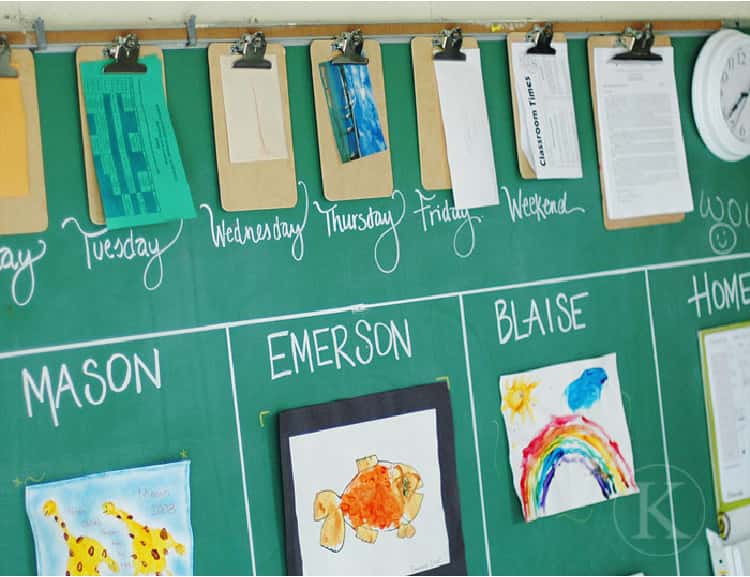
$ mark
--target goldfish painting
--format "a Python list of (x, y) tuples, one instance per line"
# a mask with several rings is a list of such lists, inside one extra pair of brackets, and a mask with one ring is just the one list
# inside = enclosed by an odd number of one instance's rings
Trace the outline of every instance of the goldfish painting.
[(380, 531), (396, 531), (397, 537), (405, 539), (414, 537), (416, 530), (412, 523), (420, 511), (424, 495), (418, 491), (423, 485), (421, 477), (411, 466), (379, 460), (376, 455), (356, 459), (357, 473), (340, 495), (331, 490), (319, 491), (314, 498), (313, 515), (315, 521), (323, 521), (320, 534), (320, 545), (336, 553), (343, 547), (347, 524), (353, 529), (357, 538), (368, 544), (374, 544)]

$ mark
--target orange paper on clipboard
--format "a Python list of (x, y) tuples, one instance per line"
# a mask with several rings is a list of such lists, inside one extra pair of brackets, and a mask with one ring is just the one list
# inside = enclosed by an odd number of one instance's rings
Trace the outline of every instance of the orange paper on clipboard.
[(2, 179), (0, 186), (0, 197), (17, 197), (29, 195), (28, 143), (26, 123), (26, 115), (21, 88), (21, 80), (17, 78), (8, 78), (2, 77), (0, 83), (0, 124), (3, 128), (3, 135), (0, 139), (0, 172)]

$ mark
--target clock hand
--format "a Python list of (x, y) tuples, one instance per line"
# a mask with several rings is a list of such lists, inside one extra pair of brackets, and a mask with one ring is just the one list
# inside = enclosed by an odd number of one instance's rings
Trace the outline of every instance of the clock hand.
[(750, 93), (747, 91), (740, 93), (740, 96), (729, 112), (728, 116), (727, 114), (727, 119), (731, 118), (735, 111), (738, 109), (742, 102), (746, 100)]

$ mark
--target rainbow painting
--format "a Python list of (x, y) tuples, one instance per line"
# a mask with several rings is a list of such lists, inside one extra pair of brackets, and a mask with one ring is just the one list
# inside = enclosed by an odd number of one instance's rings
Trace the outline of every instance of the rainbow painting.
[(523, 451), (522, 471), (520, 484), (523, 511), (526, 521), (530, 521), (538, 517), (540, 512), (544, 511), (546, 497), (558, 467), (564, 464), (571, 464), (585, 467), (597, 482), (603, 497), (608, 499), (614, 495), (625, 493), (636, 487), (632, 470), (620, 450), (617, 443), (610, 438), (601, 426), (581, 415), (574, 414), (554, 418), (527, 446)]
[(500, 408), (505, 423), (514, 488), (519, 499), (523, 515), (527, 522), (593, 504), (637, 493), (633, 452), (628, 425), (622, 401), (616, 354), (610, 353), (594, 358), (571, 361), (511, 374), (501, 375), (499, 380)]

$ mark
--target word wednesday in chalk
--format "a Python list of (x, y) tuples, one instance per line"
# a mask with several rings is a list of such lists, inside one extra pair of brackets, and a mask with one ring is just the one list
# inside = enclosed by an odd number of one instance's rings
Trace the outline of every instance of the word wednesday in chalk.
[(130, 355), (117, 352), (104, 359), (86, 358), (79, 367), (63, 363), (56, 366), (44, 365), (38, 372), (24, 367), (21, 372), (21, 379), (28, 418), (33, 418), (35, 406), (47, 404), (54, 427), (59, 427), (59, 411), (63, 403), (81, 409), (86, 404), (93, 406), (102, 405), (110, 394), (120, 394), (126, 392), (133, 384), (137, 395), (141, 394), (145, 385), (151, 385), (158, 390), (162, 385), (159, 349), (153, 348), (152, 359), (146, 359), (137, 353)]
[(498, 336), (500, 345), (507, 344), (510, 340), (519, 341), (535, 335), (545, 336), (556, 332), (565, 333), (586, 329), (586, 324), (581, 320), (582, 310), (577, 304), (589, 296), (589, 292), (583, 292), (572, 295), (560, 292), (554, 298), (546, 297), (540, 301), (533, 298), (523, 302), (518, 302), (513, 299), (500, 298), (495, 301), (495, 308)]
[(408, 321), (405, 317), (398, 322), (394, 320), (370, 322), (361, 318), (352, 326), (342, 323), (299, 332), (285, 330), (267, 334), (267, 341), (271, 379), (275, 380), (306, 372), (313, 373), (322, 367), (333, 366), (338, 370), (344, 367), (354, 367), (368, 365), (378, 358), (390, 357), (398, 361), (403, 358), (412, 358), (412, 344)]

